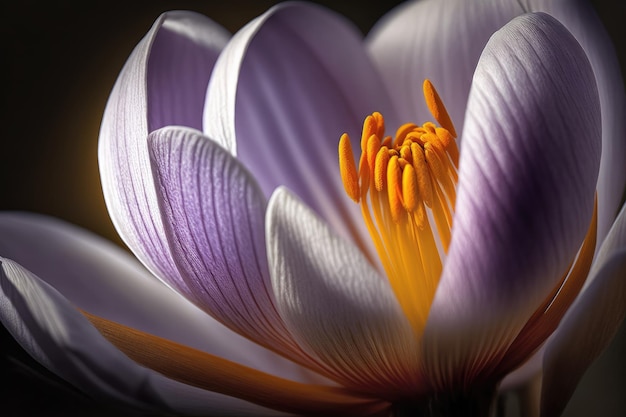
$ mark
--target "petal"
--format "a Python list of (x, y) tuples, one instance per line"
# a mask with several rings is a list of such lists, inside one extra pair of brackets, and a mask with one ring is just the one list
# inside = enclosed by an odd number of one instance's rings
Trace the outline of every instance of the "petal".
[(340, 238), (301, 202), (284, 188), (278, 188), (272, 197), (268, 206), (267, 223), (268, 256), (274, 291), (278, 308), (291, 332), (306, 350), (313, 352), (332, 368), (341, 382), (347, 386), (369, 391), (389, 400), (402, 395), (415, 395), (421, 387), (420, 373), (417, 365), (418, 347), (410, 326), (395, 298), (389, 284), (374, 270), (356, 247)]
[[(104, 339), (82, 314), (53, 288), (15, 262), (5, 258), (0, 258), (0, 320), (22, 347), (43, 365), (86, 393), (100, 400), (113, 401), (146, 410), (156, 410), (176, 412), (209, 413), (216, 415), (276, 415), (276, 413), (234, 398), (205, 391), (198, 390), (166, 378), (135, 363)], [(182, 398), (189, 402), (181, 403)]]
[(616, 53), (611, 40), (591, 4), (586, 1), (556, 0), (530, 0), (529, 5), (533, 11), (544, 11), (552, 15), (565, 25), (578, 41), (587, 54), (596, 76), (602, 113), (602, 157), (598, 182), (599, 217), (598, 233), (599, 245), (611, 226), (620, 206), (626, 184), (626, 171), (624, 167), (626, 152), (626, 97), (622, 75)]
[[(59, 220), (34, 214), (5, 212), (0, 214), (0, 256), (12, 259), (42, 278), (78, 308), (119, 323), (205, 351), (254, 368), (298, 381), (309, 382), (313, 381), (311, 374), (300, 367), (232, 332), (208, 316), (184, 298), (159, 282), (126, 252), (99, 237)], [(158, 314), (154, 313), (158, 305)]]
[(264, 238), (265, 199), (257, 184), (240, 162), (218, 144), (192, 129), (177, 127), (168, 127), (153, 132), (149, 137), (149, 146), (166, 234), (177, 266), (181, 273), (181, 281), (173, 280), (169, 283), (223, 324), (254, 341), (292, 356), (297, 355), (298, 348), (291, 338), (276, 310), (272, 299)]
[(515, 19), (492, 37), (479, 62), (470, 95), (460, 164), (458, 194), (451, 246), (431, 311), (426, 331), (433, 372), (444, 379), (454, 377), (458, 383), (477, 377), (473, 373), (499, 357), (516, 334), (570, 265), (588, 228), (593, 208), (600, 152), (600, 120), (598, 96), (592, 71), (583, 51), (566, 29), (551, 16), (539, 13), (525, 15)]
[(425, 78), (430, 79), (440, 95), (458, 132), (463, 131), (465, 112), (473, 75), (480, 56), (491, 35), (522, 11), (516, 1), (491, 1), (469, 2), (462, 0), (425, 0), (405, 3), (383, 17), (367, 36), (367, 46), (375, 64), (379, 70), (403, 122), (423, 122), (431, 116), (419, 91)]
[(368, 48), (403, 119), (408, 121), (429, 115), (421, 97), (411, 86), (419, 86), (424, 78), (429, 78), (436, 86), (458, 131), (462, 131), (472, 76), (480, 55), (490, 36), (510, 20), (521, 13), (542, 11), (553, 15), (571, 32), (584, 49), (593, 67), (600, 96), (602, 112), (603, 151), (598, 184), (599, 204), (598, 243), (605, 236), (617, 212), (626, 183), (626, 172), (623, 168), (623, 162), (626, 158), (626, 119), (622, 116), (626, 111), (626, 99), (620, 67), (611, 41), (591, 4), (586, 1), (556, 0), (532, 0), (526, 1), (498, 0), (470, 3), (460, 0), (426, 0), (409, 2), (398, 7), (382, 19), (367, 37)]
[(170, 123), (199, 126), (204, 94), (212, 68), (221, 47), (228, 39), (223, 29), (204, 17), (190, 12), (175, 12), (162, 15), (135, 49), (120, 74), (111, 94), (104, 113), (99, 142), (99, 162), (105, 199), (112, 219), (123, 240), (147, 267), (161, 277), (177, 275), (164, 235), (154, 188), (146, 141), (148, 133), (154, 129)]
[(361, 236), (357, 240), (369, 243), (370, 239), (360, 219), (359, 208), (344, 194), (337, 159), (337, 146), (342, 133), (347, 132), (354, 137), (360, 137), (360, 129), (365, 116), (379, 110), (391, 120), (394, 116), (381, 82), (366, 54), (358, 31), (343, 19), (315, 5), (306, 3), (287, 3), (273, 8), (236, 34), (218, 61), (208, 89), (204, 121), (205, 134), (219, 141), (245, 164), (257, 179), (267, 197), (277, 186), (284, 185), (292, 190), (345, 237)]
[(542, 415), (551, 416), (560, 414), (569, 400), (580, 379), (588, 367), (611, 341), (626, 315), (626, 206), (625, 206), (602, 246), (587, 287), (565, 316), (555, 335), (547, 344), (544, 359), (544, 376), (542, 392)]
[[(153, 27), (154, 34), (147, 55), (147, 66), (142, 69), (147, 79), (146, 101), (148, 121), (148, 132), (170, 125), (181, 125), (201, 129), (203, 106), (211, 71), (219, 54), (226, 44), (230, 36), (227, 31), (204, 16), (195, 13), (183, 11), (173, 11), (165, 14), (160, 27)], [(146, 38), (151, 39), (149, 33)]]

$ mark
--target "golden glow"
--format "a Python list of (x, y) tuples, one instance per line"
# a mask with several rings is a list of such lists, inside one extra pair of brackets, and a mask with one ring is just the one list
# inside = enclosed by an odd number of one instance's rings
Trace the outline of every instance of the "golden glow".
[[(456, 133), (446, 109), (432, 84), (426, 79), (423, 88), (426, 102), (433, 116), (442, 127), (429, 122), (419, 126), (410, 122), (399, 127), (394, 138), (385, 135), (384, 116), (376, 112), (365, 118), (361, 138), (361, 154), (357, 170), (352, 151), (350, 139), (347, 134), (342, 135), (339, 144), (339, 166), (346, 193), (356, 202), (361, 204), (363, 216), (389, 280), (399, 302), (417, 334), (423, 331), (442, 269), (441, 255), (440, 251), (447, 252), (451, 236), (450, 232), (455, 202), (459, 152), (455, 141)], [(438, 240), (433, 231), (432, 222), (434, 222)]]

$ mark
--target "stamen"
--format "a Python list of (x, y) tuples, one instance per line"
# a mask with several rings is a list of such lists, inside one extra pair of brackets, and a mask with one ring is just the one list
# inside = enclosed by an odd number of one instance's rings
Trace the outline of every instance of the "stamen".
[[(395, 138), (385, 137), (383, 116), (377, 112), (365, 118), (361, 140), (361, 156), (357, 175), (347, 135), (342, 136), (339, 143), (340, 169), (346, 191), (351, 198), (361, 204), (363, 216), (389, 280), (399, 302), (417, 334), (421, 334), (425, 325), (442, 269), (441, 258), (447, 250), (450, 240), (457, 181), (458, 151), (455, 140), (456, 133), (445, 108), (432, 84), (426, 80), (424, 84), (425, 99), (434, 117), (442, 126), (427, 122), (420, 126), (409, 122), (397, 129)], [(430, 227), (433, 220), (437, 228)]]
[(440, 125), (451, 133), (453, 137), (457, 137), (457, 135), (449, 115), (443, 103), (436, 90), (430, 81), (426, 79), (423, 84), (423, 89), (426, 103), (431, 113)]
[(347, 134), (345, 134), (340, 138), (339, 145), (339, 161), (341, 177), (347, 194), (356, 202), (359, 203), (360, 194), (358, 178), (353, 153), (350, 140)]
[(410, 165), (406, 165), (403, 170), (402, 179), (402, 192), (404, 207), (408, 212), (412, 212), (416, 210), (418, 203), (418, 199), (419, 197), (417, 177), (414, 168)]
[(386, 186), (387, 166), (389, 162), (390, 156), (386, 146), (382, 146), (375, 158), (374, 173), (374, 179), (375, 189), (380, 192), (384, 190)]
[(401, 171), (398, 162), (398, 156), (393, 156), (389, 161), (387, 172), (388, 191), (389, 205), (394, 222), (399, 222), (402, 213), (401, 192), (402, 183), (401, 185)]

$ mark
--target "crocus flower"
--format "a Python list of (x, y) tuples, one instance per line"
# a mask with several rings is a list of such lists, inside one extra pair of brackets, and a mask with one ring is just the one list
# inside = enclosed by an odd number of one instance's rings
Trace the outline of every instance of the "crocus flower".
[[(610, 340), (626, 311), (626, 214), (617, 215), (625, 182), (624, 93), (617, 65), (603, 30), (587, 5), (580, 2), (430, 1), (407, 3), (383, 19), (365, 41), (344, 19), (309, 3), (287, 3), (273, 8), (231, 37), (214, 22), (191, 12), (170, 12), (160, 17), (129, 58), (111, 94), (102, 123), (99, 153), (103, 189), (110, 214), (122, 238), (148, 271), (119, 249), (66, 223), (32, 214), (3, 213), (0, 219), (0, 319), (25, 350), (48, 368), (90, 395), (150, 410), (193, 415), (403, 415), (411, 413), (486, 415), (501, 380), (535, 355), (543, 370), (542, 414), (559, 414), (587, 366)], [(360, 163), (354, 161), (352, 140), (362, 137)], [(603, 244), (594, 259), (596, 241)], [(385, 130), (398, 132), (388, 139)]]

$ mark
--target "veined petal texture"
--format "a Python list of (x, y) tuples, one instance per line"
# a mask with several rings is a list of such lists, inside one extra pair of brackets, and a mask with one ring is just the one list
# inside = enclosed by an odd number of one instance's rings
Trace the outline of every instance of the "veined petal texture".
[(345, 131), (355, 138), (359, 137), (364, 118), (375, 110), (381, 111), (392, 126), (398, 123), (380, 79), (364, 49), (362, 39), (356, 28), (335, 14), (318, 6), (306, 3), (285, 3), (270, 10), (236, 34), (218, 61), (207, 92), (204, 120), (204, 133), (221, 143), (241, 160), (257, 179), (267, 197), (278, 185), (285, 185), (345, 237), (354, 239), (364, 247), (370, 246), (370, 238), (361, 220), (359, 208), (345, 196), (337, 162), (337, 145), (340, 137)]
[(389, 285), (367, 261), (362, 254), (351, 242), (342, 240), (305, 205), (284, 188), (278, 188), (270, 200), (267, 217), (268, 254), (273, 288), (279, 310), (290, 330), (303, 348), (321, 358), (344, 385), (357, 387), (361, 390), (368, 390), (388, 400), (393, 400), (395, 396), (413, 395), (424, 387), (419, 368), (419, 347), (416, 338)]
[(170, 284), (199, 306), (228, 327), (257, 342), (291, 356), (298, 355), (299, 348), (291, 339), (274, 305), (265, 249), (264, 225), (266, 200), (257, 184), (240, 162), (218, 144), (193, 129), (181, 127), (167, 127), (153, 132), (148, 139), (162, 215), (165, 220), (165, 232), (177, 267), (180, 271), (180, 280), (170, 280)]
[(147, 136), (154, 129), (170, 123), (199, 127), (204, 93), (213, 65), (222, 46), (226, 43), (228, 36), (223, 29), (205, 17), (191, 12), (173, 12), (162, 15), (135, 49), (126, 63), (114, 87), (106, 107), (101, 127), (99, 145), (99, 163), (105, 201), (114, 224), (123, 240), (141, 261), (152, 271), (160, 277), (178, 275), (166, 242), (156, 196), (147, 146)]
[(491, 38), (478, 64), (469, 98), (459, 172), (458, 194), (451, 246), (430, 314), (425, 337), (428, 346), (426, 362), (441, 384), (451, 377), (461, 384), (471, 381), (484, 363), (497, 360), (528, 318), (566, 271), (579, 248), (591, 219), (600, 156), (601, 134), (599, 101), (593, 72), (582, 48), (565, 28), (549, 15), (538, 13), (524, 15), (513, 20)]

